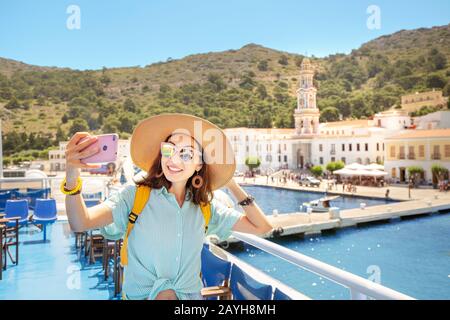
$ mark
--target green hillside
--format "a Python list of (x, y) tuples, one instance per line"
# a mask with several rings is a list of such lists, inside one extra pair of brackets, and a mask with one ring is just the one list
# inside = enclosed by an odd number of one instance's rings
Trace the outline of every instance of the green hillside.
[[(30, 149), (43, 150), (56, 145), (58, 141), (79, 130), (86, 130), (94, 132), (118, 132), (124, 138), (129, 136), (135, 124), (142, 118), (163, 112), (184, 112), (204, 117), (222, 127), (293, 127), (293, 111), (296, 105), (295, 91), (298, 85), (299, 67), (303, 56), (279, 51), (253, 44), (249, 44), (240, 49), (191, 55), (181, 59), (172, 59), (142, 67), (135, 67), (82, 71), (58, 68), (38, 67), (7, 59), (0, 59), (0, 112), (3, 123), (5, 155), (29, 155), (23, 152)], [(316, 68), (316, 85), (318, 89), (318, 105), (322, 112), (322, 121), (332, 121), (342, 118), (363, 118), (400, 104), (400, 95), (410, 92), (426, 90), (433, 88), (443, 89), (446, 96), (450, 94), (450, 25), (432, 28), (402, 31), (370, 41), (348, 55), (338, 54), (319, 59), (313, 57), (312, 61)]]

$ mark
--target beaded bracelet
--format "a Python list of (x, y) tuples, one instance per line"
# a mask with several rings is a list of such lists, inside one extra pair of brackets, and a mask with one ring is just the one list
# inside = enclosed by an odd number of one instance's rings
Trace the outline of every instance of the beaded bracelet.
[(68, 195), (73, 195), (81, 193), (82, 181), (80, 177), (77, 178), (77, 183), (74, 189), (71, 190), (67, 189), (66, 188), (66, 178), (62, 181), (61, 186), (60, 188), (62, 193)]

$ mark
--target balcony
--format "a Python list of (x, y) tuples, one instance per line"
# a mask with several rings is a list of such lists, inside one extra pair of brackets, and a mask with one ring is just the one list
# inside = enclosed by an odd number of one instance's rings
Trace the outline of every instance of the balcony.
[(408, 155), (408, 159), (411, 160), (415, 160), (416, 158), (415, 153), (409, 153)]
[(431, 159), (434, 160), (440, 160), (441, 158), (441, 154), (439, 153), (434, 153), (431, 155)]
[(405, 154), (404, 153), (400, 153), (398, 156), (398, 159), (405, 159)]

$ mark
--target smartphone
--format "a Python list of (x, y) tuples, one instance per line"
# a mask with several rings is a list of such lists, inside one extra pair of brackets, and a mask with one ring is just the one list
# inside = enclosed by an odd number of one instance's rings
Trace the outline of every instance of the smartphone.
[[(83, 163), (94, 163), (113, 162), (117, 160), (118, 142), (119, 138), (117, 134), (105, 134), (97, 136), (98, 140), (82, 150), (86, 150), (97, 147), (101, 148), (97, 153), (91, 156), (79, 160)], [(79, 143), (80, 143), (88, 137), (81, 139)]]

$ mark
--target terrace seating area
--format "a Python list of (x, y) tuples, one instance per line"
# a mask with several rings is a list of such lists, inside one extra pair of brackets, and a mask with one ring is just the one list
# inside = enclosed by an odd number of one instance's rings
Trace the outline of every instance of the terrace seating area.
[[(0, 226), (2, 247), (0, 259), (2, 263), (8, 259), (14, 258), (14, 265), (3, 270), (3, 279), (0, 283), (0, 299), (120, 299), (123, 276), (123, 270), (120, 264), (120, 249), (122, 244), (122, 240), (114, 241), (106, 239), (96, 230), (74, 234), (66, 220), (55, 221), (52, 228), (48, 230), (50, 241), (42, 241), (42, 232), (33, 225), (29, 220), (18, 217), (5, 219)], [(239, 265), (221, 258), (209, 250), (209, 245), (205, 243), (202, 253), (202, 261), (201, 278), (203, 283), (202, 296), (206, 299), (213, 300), (217, 299), (231, 300), (254, 300), (291, 299), (288, 295), (268, 284), (260, 282)], [(37, 199), (35, 210), (39, 210), (41, 200)], [(26, 207), (26, 202), (20, 201), (20, 207)], [(20, 265), (19, 262), (19, 245), (20, 247)], [(47, 203), (43, 202), (43, 206), (47, 207)], [(28, 222), (21, 225), (22, 220)]]
[[(51, 197), (50, 188), (38, 189), (28, 188), (22, 191), (17, 189), (0, 190), (0, 281), (9, 263), (16, 265), (19, 263), (19, 256), (21, 242), (18, 235), (23, 234), (20, 230), (27, 229), (27, 232), (37, 232), (42, 234), (42, 240), (32, 240), (37, 244), (47, 242), (47, 226), (56, 222), (58, 218), (57, 215), (56, 200)], [(82, 194), (86, 199), (87, 206), (98, 204), (98, 194)]]
[(19, 229), (27, 225), (33, 225), (43, 232), (43, 241), (46, 242), (46, 228), (48, 224), (55, 222), (57, 218), (56, 205), (56, 201), (50, 198), (50, 188), (40, 189), (28, 189), (22, 192), (17, 189), (0, 190), (0, 281), (3, 276), (3, 272), (7, 267), (9, 261), (16, 266), (19, 262)]

